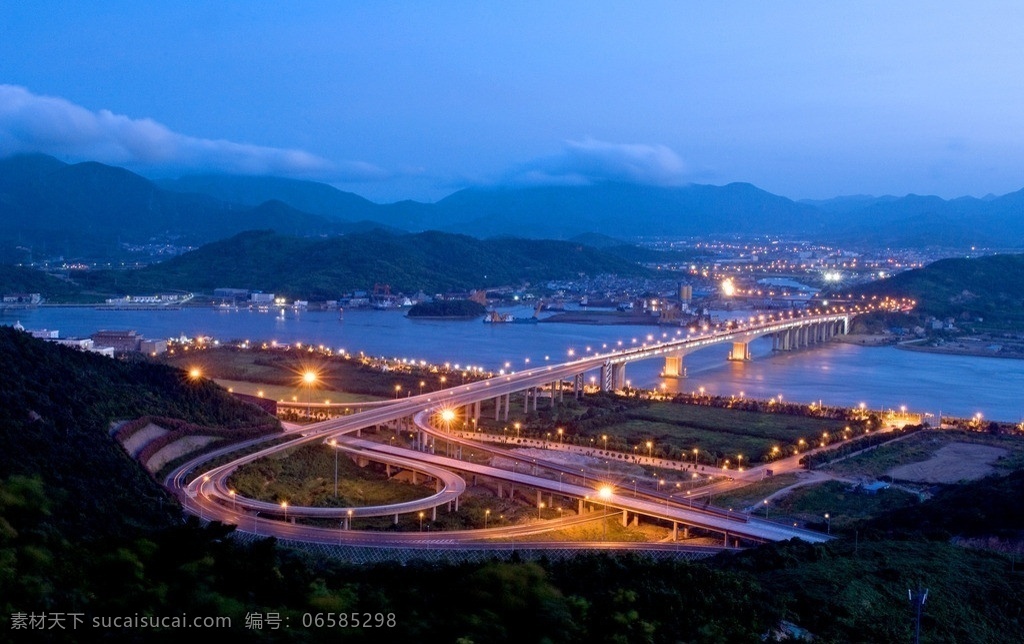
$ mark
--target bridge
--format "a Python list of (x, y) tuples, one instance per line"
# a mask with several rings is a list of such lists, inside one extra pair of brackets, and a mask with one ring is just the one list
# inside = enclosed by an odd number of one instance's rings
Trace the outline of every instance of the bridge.
[[(279, 509), (273, 504), (239, 497), (226, 487), (226, 479), (239, 465), (306, 442), (331, 440), (360, 457), (421, 473), (436, 481), (436, 495), (409, 503), (369, 508), (289, 508), (284, 515), (340, 519), (346, 527), (353, 516), (379, 516), (418, 512), (457, 502), (466, 485), (461, 475), (478, 475), (536, 489), (538, 496), (543, 492), (580, 499), (581, 511), (585, 501), (622, 511), (624, 521), (630, 512), (671, 522), (674, 528), (680, 524), (723, 534), (727, 546), (731, 537), (755, 541), (773, 541), (797, 538), (813, 542), (827, 540), (825, 535), (744, 515), (701, 510), (642, 495), (632, 497), (616, 492), (524, 474), (427, 453), (428, 430), (422, 415), (463, 407), (467, 418), (480, 418), (481, 402), (494, 399), (496, 420), (503, 413), (507, 421), (513, 393), (525, 392), (524, 411), (537, 408), (540, 389), (550, 386), (552, 406), (564, 395), (564, 381), (571, 381), (574, 395), (581, 395), (586, 372), (599, 371), (602, 390), (617, 389), (625, 383), (625, 366), (631, 362), (650, 359), (665, 359), (665, 376), (681, 376), (684, 355), (717, 344), (730, 345), (729, 360), (749, 360), (749, 342), (770, 335), (775, 350), (784, 351), (810, 346), (848, 332), (851, 319), (865, 308), (764, 316), (691, 331), (686, 336), (610, 352), (593, 354), (556, 365), (548, 365), (454, 386), (441, 391), (417, 395), (377, 405), (367, 404), (357, 413), (301, 427), (294, 439), (253, 453), (207, 471), (185, 485), (184, 474), (200, 469), (213, 455), (198, 458), (178, 469), (169, 479), (187, 506), (203, 508), (202, 502), (254, 512), (276, 513)], [(417, 434), (416, 450), (343, 438), (372, 426), (404, 424), (419, 414), (420, 423), (411, 427)], [(375, 537), (377, 545), (388, 544), (387, 532)], [(599, 474), (591, 474), (591, 481), (597, 481)], [(544, 463), (556, 470), (557, 464)], [(403, 544), (413, 537), (404, 536)]]

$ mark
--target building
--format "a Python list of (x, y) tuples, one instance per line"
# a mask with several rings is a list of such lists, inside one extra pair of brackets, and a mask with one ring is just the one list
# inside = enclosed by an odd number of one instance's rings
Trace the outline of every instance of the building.
[(135, 330), (102, 330), (95, 333), (90, 336), (97, 346), (112, 347), (116, 353), (136, 352), (140, 350), (140, 345), (143, 339)]
[(156, 340), (142, 339), (139, 345), (139, 349), (142, 353), (153, 356), (162, 354), (167, 351), (167, 340)]

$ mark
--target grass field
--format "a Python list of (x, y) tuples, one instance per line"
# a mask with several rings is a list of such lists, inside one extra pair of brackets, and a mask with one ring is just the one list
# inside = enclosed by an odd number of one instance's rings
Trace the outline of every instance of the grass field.
[(713, 502), (717, 507), (730, 508), (740, 510), (761, 502), (767, 497), (776, 492), (795, 483), (800, 480), (797, 474), (784, 474), (771, 477), (744, 487), (714, 495)]
[(919, 432), (899, 441), (888, 443), (863, 454), (827, 465), (820, 469), (843, 475), (860, 475), (872, 477), (881, 477), (887, 475), (890, 470), (897, 467), (929, 460), (942, 448), (952, 443), (967, 443), (992, 446), (1007, 450), (1007, 456), (994, 462), (995, 470), (1004, 473), (1024, 467), (1024, 438), (1016, 436), (995, 435), (979, 432), (971, 432), (955, 430), (929, 430)]
[(382, 364), (366, 364), (357, 356), (329, 356), (298, 350), (265, 350), (257, 349), (243, 350), (226, 347), (199, 350), (181, 351), (161, 356), (160, 360), (183, 370), (198, 369), (205, 377), (219, 380), (249, 382), (283, 387), (302, 400), (306, 392), (302, 379), (305, 372), (312, 371), (318, 375), (314, 390), (323, 399), (326, 392), (347, 392), (387, 398), (395, 396), (397, 390), (402, 396), (435, 390), (454, 380), (456, 374), (444, 375), (423, 367), (384, 368)]
[[(851, 491), (851, 484), (834, 481), (827, 481), (822, 483), (796, 488), (786, 495), (770, 503), (768, 510), (770, 519), (792, 520), (822, 529), (828, 529), (829, 523), (832, 531), (840, 531), (858, 521), (918, 503), (918, 496), (896, 488), (882, 490), (874, 495)], [(829, 519), (825, 520), (825, 514), (829, 514)]]
[(278, 503), (284, 501), (296, 506), (353, 507), (404, 502), (426, 497), (433, 494), (433, 486), (415, 485), (388, 478), (382, 467), (375, 464), (362, 468), (343, 454), (338, 454), (338, 497), (334, 495), (335, 452), (327, 445), (311, 445), (301, 447), (243, 465), (227, 481), (240, 494), (250, 498)]
[(747, 463), (763, 462), (771, 456), (774, 447), (784, 448), (797, 444), (802, 439), (810, 443), (825, 433), (836, 435), (848, 425), (841, 421), (780, 414), (758, 413), (748, 411), (669, 403), (654, 403), (626, 411), (627, 420), (585, 431), (583, 435), (600, 440), (606, 434), (610, 442), (636, 446), (642, 454), (648, 441), (652, 441), (655, 450), (664, 452), (666, 448), (674, 452), (689, 455), (694, 448), (698, 449), (698, 459), (705, 464), (717, 464), (718, 459), (730, 458), (734, 460), (741, 453)]
[(373, 401), (382, 399), (381, 397), (363, 394), (354, 394), (320, 388), (309, 388), (297, 386), (279, 385), (224, 379), (216, 379), (217, 384), (224, 388), (234, 392), (257, 396), (262, 392), (262, 396), (274, 400), (280, 400), (304, 402), (308, 400), (318, 403), (329, 401), (333, 403), (348, 403)]

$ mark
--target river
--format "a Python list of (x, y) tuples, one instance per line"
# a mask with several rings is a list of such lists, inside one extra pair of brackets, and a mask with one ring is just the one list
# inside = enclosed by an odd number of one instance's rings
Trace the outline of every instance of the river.
[[(482, 324), (479, 319), (468, 321), (413, 320), (396, 311), (345, 311), (343, 318), (333, 312), (310, 311), (292, 312), (223, 311), (209, 308), (151, 311), (100, 310), (88, 308), (42, 307), (12, 311), (0, 318), (0, 324), (12, 325), (18, 320), (28, 329), (58, 329), (62, 337), (86, 336), (100, 329), (133, 329), (148, 338), (208, 335), (218, 339), (314, 343), (379, 356), (512, 370), (568, 360), (570, 349), (576, 355), (659, 340), (677, 332), (657, 327), (562, 324)], [(781, 395), (788, 401), (854, 406), (862, 402), (872, 409), (894, 409), (905, 404), (910, 411), (968, 417), (980, 412), (988, 419), (1017, 422), (1024, 418), (1024, 360), (945, 355), (905, 351), (890, 347), (865, 347), (837, 342), (807, 350), (772, 354), (770, 341), (763, 339), (751, 344), (752, 361), (740, 363), (726, 361), (729, 345), (714, 346), (686, 356), (687, 378), (660, 380), (661, 363), (657, 359), (628, 365), (627, 376), (633, 386), (653, 388), (664, 382), (669, 391), (705, 389), (706, 393), (770, 398)]]

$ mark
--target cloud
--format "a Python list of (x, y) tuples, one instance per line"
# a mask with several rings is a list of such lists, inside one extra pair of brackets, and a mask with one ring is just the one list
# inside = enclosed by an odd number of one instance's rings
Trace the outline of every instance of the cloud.
[(202, 139), (178, 133), (149, 118), (135, 119), (104, 110), (94, 112), (59, 97), (39, 96), (20, 86), (0, 85), (0, 156), (36, 152), (120, 165), (165, 169), (218, 171), (243, 174), (267, 174), (312, 177), (342, 181), (371, 181), (387, 178), (389, 173), (369, 163), (357, 162), (334, 163), (326, 159), (301, 150), (266, 147), (223, 140)]
[(592, 139), (580, 141), (567, 141), (561, 154), (533, 160), (515, 169), (506, 179), (510, 183), (581, 185), (605, 181), (664, 186), (682, 185), (686, 183), (687, 166), (674, 151), (663, 145), (609, 143)]

